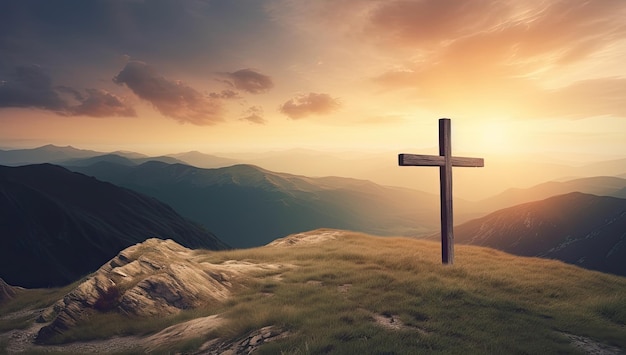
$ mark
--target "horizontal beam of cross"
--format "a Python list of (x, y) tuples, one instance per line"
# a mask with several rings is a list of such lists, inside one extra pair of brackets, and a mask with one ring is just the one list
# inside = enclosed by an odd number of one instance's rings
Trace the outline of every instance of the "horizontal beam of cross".
[[(406, 154), (399, 154), (398, 161), (400, 166), (445, 166), (446, 160), (445, 156), (426, 155)], [(484, 167), (484, 158), (455, 157), (454, 156), (449, 158), (452, 166), (467, 167)]]

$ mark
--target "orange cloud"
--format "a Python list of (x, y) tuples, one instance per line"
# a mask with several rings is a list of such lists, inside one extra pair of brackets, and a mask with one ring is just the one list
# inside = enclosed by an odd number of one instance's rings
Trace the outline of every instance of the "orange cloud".
[(123, 100), (117, 96), (105, 90), (97, 89), (86, 89), (86, 96), (82, 96), (79, 105), (73, 106), (68, 108), (68, 112), (70, 112), (74, 115), (82, 115), (96, 117), (103, 117), (116, 116), (127, 117), (136, 116), (135, 110), (131, 107), (127, 106)]
[(257, 124), (264, 124), (267, 122), (266, 121), (263, 117), (263, 111), (262, 107), (258, 106), (250, 106), (244, 115), (246, 115), (240, 119), (242, 120)]
[(336, 99), (325, 93), (311, 93), (298, 96), (289, 100), (280, 106), (279, 111), (292, 119), (299, 119), (314, 114), (319, 115), (331, 113), (340, 107), (340, 102)]
[[(431, 108), (464, 111), (470, 110), (476, 113), (506, 111), (522, 116), (544, 117), (553, 114), (579, 118), (602, 114), (622, 115), (624, 110), (620, 102), (611, 97), (614, 93), (624, 93), (623, 81), (612, 78), (595, 78), (590, 82), (565, 84), (562, 88), (548, 91), (542, 85), (541, 79), (550, 77), (551, 73), (565, 66), (577, 65), (626, 38), (626, 27), (622, 24), (626, 15), (626, 2), (616, 0), (584, 1), (580, 0), (529, 2), (431, 0), (427, 1), (392, 1), (381, 3), (371, 12), (364, 34), (390, 49), (413, 50), (415, 59), (400, 70), (391, 70), (376, 77), (374, 81), (388, 88), (412, 89), (421, 103)], [(598, 90), (581, 89), (588, 83), (598, 86)], [(584, 101), (586, 107), (577, 107)]]
[[(137, 115), (134, 109), (126, 104), (123, 99), (110, 92), (99, 89), (86, 89), (84, 93), (68, 86), (53, 86), (51, 78), (38, 66), (33, 65), (16, 67), (13, 77), (0, 83), (0, 107), (13, 107), (36, 108), (51, 111), (59, 115), (68, 116), (85, 116), (98, 117), (121, 116), (129, 117)], [(73, 105), (61, 96), (66, 92), (79, 104)]]
[(274, 85), (272, 78), (251, 69), (243, 69), (230, 73), (223, 74), (230, 79), (224, 81), (235, 88), (249, 93), (256, 94), (263, 93), (269, 91)]
[(197, 125), (208, 125), (223, 121), (222, 114), (223, 109), (220, 100), (202, 94), (193, 88), (180, 81), (170, 80), (162, 76), (153, 68), (144, 62), (136, 61), (130, 61), (120, 73), (112, 80), (119, 85), (124, 84), (134, 92), (139, 97), (149, 102), (160, 112), (164, 115), (175, 119), (182, 123), (188, 122)]

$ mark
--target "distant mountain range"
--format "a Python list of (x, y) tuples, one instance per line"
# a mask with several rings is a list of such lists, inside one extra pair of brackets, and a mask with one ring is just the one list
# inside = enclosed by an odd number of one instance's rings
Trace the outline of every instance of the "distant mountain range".
[(0, 166), (0, 277), (10, 284), (26, 287), (38, 287), (59, 286), (72, 282), (94, 270), (125, 248), (150, 238), (169, 238), (191, 248), (224, 249), (227, 245), (201, 226), (182, 217), (171, 208), (153, 198), (50, 164), (16, 167)]
[(594, 177), (582, 178), (565, 181), (552, 181), (544, 183), (528, 188), (515, 188), (509, 189), (500, 194), (476, 203), (473, 208), (480, 211), (490, 212), (520, 204), (533, 201), (540, 200), (550, 197), (574, 192), (578, 192), (602, 196), (608, 196), (622, 198), (626, 198), (626, 178), (611, 176), (598, 176)]
[(103, 161), (89, 166), (76, 166), (69, 169), (155, 197), (171, 206), (183, 215), (206, 226), (234, 247), (247, 247), (263, 245), (281, 236), (322, 227), (347, 229), (385, 235), (417, 235), (430, 232), (438, 227), (438, 196), (404, 188), (384, 187), (368, 181), (336, 177), (312, 178), (268, 171), (252, 165), (239, 165), (216, 169), (205, 169), (179, 164), (169, 164), (153, 161), (136, 166)]
[(104, 154), (104, 153), (88, 150), (82, 150), (69, 146), (63, 147), (51, 145), (48, 145), (31, 149), (0, 150), (0, 165), (13, 166), (47, 163), (57, 163), (73, 159), (82, 159)]
[(626, 276), (626, 199), (573, 192), (500, 210), (483, 217), (455, 227), (455, 239), (457, 243), (485, 246), (522, 256), (533, 256), (556, 259), (590, 269)]
[[(0, 165), (22, 165), (47, 162), (64, 165), (77, 165), (73, 160), (113, 154), (128, 158), (138, 165), (150, 159), (170, 163), (183, 163), (203, 168), (216, 168), (242, 164), (256, 165), (268, 170), (312, 177), (337, 176), (368, 180), (381, 185), (400, 186), (436, 194), (439, 188), (436, 169), (403, 167), (397, 165), (397, 154), (404, 152), (420, 154), (434, 154), (437, 148), (420, 150), (406, 149), (397, 151), (367, 152), (327, 152), (303, 149), (295, 149), (282, 151), (216, 154), (220, 156), (201, 153), (196, 151), (156, 157), (150, 157), (137, 153), (120, 151), (114, 152), (100, 152), (48, 145), (34, 149), (0, 150)], [(550, 181), (560, 181), (599, 176), (619, 176), (626, 173), (626, 159), (616, 159), (591, 163), (557, 160), (540, 156), (518, 156), (509, 154), (500, 156), (492, 155), (485, 157), (485, 167), (480, 169), (455, 168), (455, 196), (463, 199), (480, 200), (500, 193), (511, 187), (528, 187)]]
[(51, 163), (60, 165), (79, 166), (84, 166), (93, 164), (102, 161), (114, 162), (119, 164), (130, 165), (139, 165), (149, 161), (159, 161), (171, 164), (179, 163), (184, 164), (188, 164), (200, 167), (210, 168), (227, 166), (236, 164), (238, 161), (231, 159), (218, 157), (194, 151), (163, 156), (150, 157), (139, 153), (124, 151), (119, 151), (108, 153), (89, 150), (78, 149), (70, 146), (63, 147), (52, 145), (47, 145), (41, 147), (30, 149), (0, 150), (0, 165), (13, 166), (47, 163)]
[[(235, 248), (262, 245), (280, 236), (322, 227), (353, 230), (382, 235), (424, 235), (439, 228), (439, 196), (409, 189), (383, 186), (364, 180), (334, 177), (313, 178), (269, 171), (256, 166), (243, 164), (207, 170), (185, 164), (190, 161), (205, 166), (236, 163), (239, 159), (229, 159), (193, 152), (153, 158), (130, 152), (106, 154), (67, 147), (44, 146), (33, 150), (0, 151), (0, 160), (20, 161), (46, 158), (70, 165), (69, 169), (154, 197), (172, 206), (178, 213), (205, 226)], [(456, 241), (493, 247), (516, 254), (555, 258), (589, 268), (624, 275), (626, 267), (614, 255), (624, 256), (624, 234), (622, 198), (626, 198), (626, 175), (600, 176), (552, 181), (524, 189), (514, 188), (478, 202), (455, 201)], [(626, 160), (617, 160), (563, 170), (551, 164), (551, 174), (568, 171), (574, 176), (588, 167), (594, 171), (612, 174), (623, 170)], [(323, 158), (310, 151), (299, 151), (308, 164), (323, 171)], [(277, 162), (276, 156), (290, 163), (290, 154), (260, 154), (251, 160)], [(358, 157), (346, 155), (343, 165)], [(464, 224), (469, 218), (492, 213)], [(340, 158), (335, 165), (342, 165)]]

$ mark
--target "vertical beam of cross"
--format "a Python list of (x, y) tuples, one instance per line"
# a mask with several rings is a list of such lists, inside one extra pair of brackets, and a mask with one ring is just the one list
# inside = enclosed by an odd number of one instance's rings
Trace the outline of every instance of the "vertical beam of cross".
[(442, 264), (454, 264), (454, 259), (453, 210), (452, 183), (452, 166), (471, 167), (484, 167), (484, 158), (453, 157), (451, 150), (451, 119), (443, 118), (439, 120), (439, 156), (427, 155), (399, 154), (398, 161), (400, 166), (438, 166), (440, 169), (440, 192), (441, 224), (442, 260)]
[(439, 167), (440, 173), (440, 197), (441, 201), (440, 205), (441, 213), (441, 232), (442, 254), (442, 263), (447, 264), (453, 264), (454, 258), (453, 214), (452, 184), (451, 141), (451, 121), (448, 119), (439, 119), (439, 155), (444, 157), (444, 165)]

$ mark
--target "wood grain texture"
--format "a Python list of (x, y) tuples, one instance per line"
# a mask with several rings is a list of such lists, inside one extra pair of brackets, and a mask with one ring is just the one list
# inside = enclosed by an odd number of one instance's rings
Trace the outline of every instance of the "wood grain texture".
[(444, 158), (444, 165), (440, 167), (440, 184), (441, 232), (442, 254), (442, 264), (454, 264), (454, 247), (453, 224), (452, 177), (451, 146), (451, 127), (449, 119), (439, 119), (439, 155)]
[[(405, 154), (403, 153), (398, 155), (398, 161), (400, 166), (443, 166), (445, 163), (445, 157), (436, 155), (427, 155)], [(484, 158), (456, 157), (452, 156), (450, 160), (452, 165), (456, 167), (484, 167)]]
[(452, 185), (452, 166), (465, 167), (484, 167), (484, 158), (457, 157), (453, 157), (451, 151), (451, 123), (450, 119), (444, 118), (439, 120), (439, 155), (398, 154), (398, 164), (401, 166), (437, 166), (440, 170), (440, 191), (442, 258), (442, 264), (454, 264), (454, 259), (453, 208)]

